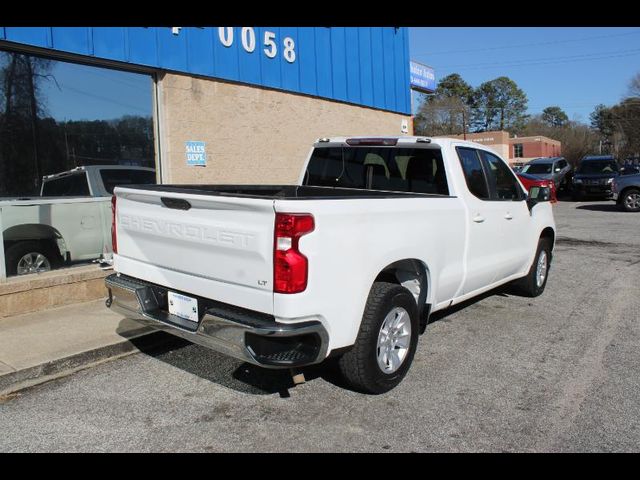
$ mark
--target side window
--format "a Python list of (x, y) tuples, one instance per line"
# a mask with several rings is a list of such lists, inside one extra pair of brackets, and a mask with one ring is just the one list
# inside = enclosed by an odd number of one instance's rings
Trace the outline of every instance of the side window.
[(567, 166), (567, 164), (566, 160), (560, 160), (556, 166), (560, 168), (563, 169)]
[(480, 153), (487, 166), (488, 179), (490, 188), (494, 192), (496, 200), (501, 200), (518, 201), (524, 199), (524, 195), (516, 179), (511, 170), (503, 161), (493, 154), (481, 150)]
[(461, 147), (455, 147), (458, 155), (464, 172), (467, 185), (470, 192), (475, 196), (484, 200), (488, 200), (489, 196), (487, 184), (480, 159), (476, 149)]

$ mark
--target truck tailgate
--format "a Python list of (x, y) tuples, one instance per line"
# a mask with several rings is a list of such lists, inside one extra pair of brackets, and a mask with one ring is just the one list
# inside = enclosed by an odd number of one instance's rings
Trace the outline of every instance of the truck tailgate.
[(203, 195), (199, 194), (166, 192), (159, 186), (157, 190), (117, 188), (117, 240), (118, 254), (113, 258), (116, 271), (157, 284), (170, 286), (172, 290), (176, 290), (267, 313), (273, 313), (273, 263), (274, 203), (273, 199), (241, 198)]

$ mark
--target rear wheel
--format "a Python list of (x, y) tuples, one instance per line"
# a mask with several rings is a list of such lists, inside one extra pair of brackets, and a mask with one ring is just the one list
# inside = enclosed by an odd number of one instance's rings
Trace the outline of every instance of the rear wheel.
[(338, 362), (341, 373), (350, 386), (359, 391), (376, 394), (387, 392), (399, 384), (408, 372), (416, 350), (419, 332), (418, 312), (414, 297), (407, 289), (396, 284), (381, 282), (375, 282), (370, 292), (356, 342), (353, 348), (343, 355)]
[(512, 285), (518, 294), (529, 297), (535, 297), (541, 295), (545, 288), (547, 282), (551, 259), (551, 240), (547, 238), (541, 238), (538, 243), (535, 257), (527, 276), (515, 281)]
[(49, 271), (60, 266), (61, 262), (60, 256), (48, 242), (44, 241), (29, 240), (16, 243), (7, 248), (5, 252), (5, 259), (7, 275), (23, 275), (31, 273), (40, 273)]
[(635, 189), (631, 189), (624, 193), (620, 200), (620, 204), (624, 210), (631, 212), (636, 212), (640, 211), (640, 190)]

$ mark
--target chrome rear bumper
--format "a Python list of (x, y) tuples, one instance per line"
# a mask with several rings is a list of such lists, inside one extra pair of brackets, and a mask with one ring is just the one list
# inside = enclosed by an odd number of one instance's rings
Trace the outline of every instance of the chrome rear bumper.
[(104, 280), (109, 293), (106, 306), (128, 318), (135, 320), (141, 323), (172, 334), (227, 355), (261, 366), (273, 368), (297, 367), (321, 362), (327, 356), (328, 342), (328, 333), (320, 322), (315, 320), (292, 323), (276, 322), (273, 316), (240, 308), (206, 299), (198, 298), (199, 305), (204, 313), (197, 324), (171, 314), (166, 310), (167, 288), (120, 274), (112, 274)]

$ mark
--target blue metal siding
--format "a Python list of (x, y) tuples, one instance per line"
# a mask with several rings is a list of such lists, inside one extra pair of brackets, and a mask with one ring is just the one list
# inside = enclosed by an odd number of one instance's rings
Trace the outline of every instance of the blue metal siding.
[(83, 55), (93, 55), (93, 46), (91, 41), (89, 28), (85, 27), (53, 27), (52, 30), (53, 45), (55, 49)]
[(359, 63), (361, 102), (366, 105), (373, 105), (373, 77), (372, 64), (371, 41), (371, 29), (367, 27), (358, 28), (359, 52)]
[(237, 48), (231, 47), (226, 47), (220, 42), (218, 28), (213, 29), (214, 41), (214, 75), (223, 78), (231, 80), (239, 80), (239, 66), (238, 51), (237, 47), (239, 43), (239, 29), (234, 28), (234, 44)]
[[(360, 84), (360, 70), (359, 45), (358, 28), (345, 28), (346, 57), (347, 89), (347, 96), (352, 103), (361, 103)], [(351, 46), (357, 46), (358, 48), (348, 48)]]
[(164, 29), (158, 28), (156, 30), (158, 50), (159, 53), (160, 67), (168, 70), (185, 71), (192, 71), (188, 68), (187, 55), (187, 46), (186, 44), (187, 32), (183, 32), (183, 34), (176, 36), (172, 34), (169, 28)]
[(333, 97), (339, 100), (348, 101), (347, 84), (346, 58), (345, 53), (346, 48), (344, 27), (335, 27), (327, 30), (329, 30), (331, 41), (331, 55), (332, 75)]
[(384, 64), (383, 35), (381, 29), (371, 28), (371, 59), (373, 82), (373, 106), (380, 108), (385, 108), (385, 85)]
[[(296, 59), (292, 62), (287, 61), (284, 56), (284, 51), (282, 56), (280, 56), (280, 62), (282, 83), (281, 88), (291, 91), (300, 91), (300, 63), (298, 59), (299, 54), (296, 50)], [(280, 30), (281, 38), (291, 37), (294, 42), (294, 52), (299, 45), (298, 36), (298, 29), (295, 27), (282, 27)]]
[[(256, 49), (260, 59), (260, 66), (262, 78), (261, 84), (270, 87), (277, 88), (281, 88), (280, 60), (283, 53), (282, 38), (279, 31), (281, 29), (274, 27), (261, 27), (256, 29)], [(270, 58), (264, 53), (264, 49), (270, 50), (272, 47), (264, 47), (264, 36), (266, 31), (275, 33), (276, 54), (274, 58)], [(241, 54), (247, 54), (241, 46), (240, 46)]]
[(384, 65), (383, 63), (384, 77), (385, 105), (391, 105), (395, 106), (396, 102), (395, 93), (394, 57), (393, 45), (394, 33), (389, 29), (385, 29), (383, 32), (383, 49)]
[(121, 27), (107, 27), (99, 29), (93, 29), (93, 40), (94, 56), (102, 58), (111, 58), (120, 61), (127, 61), (127, 57), (125, 37), (125, 29)]
[(300, 77), (300, 92), (311, 95), (318, 95), (317, 84), (317, 78), (315, 62), (315, 33), (313, 28), (309, 27), (299, 27), (298, 32), (297, 53), (298, 57), (296, 61), (299, 65)]
[(186, 31), (187, 53), (187, 62), (191, 72), (198, 75), (209, 76), (213, 76), (214, 72), (214, 41), (212, 29), (189, 29)]
[[(241, 27), (233, 27), (233, 44), (227, 48), (220, 42), (218, 27), (183, 27), (176, 36), (169, 27), (0, 27), (0, 40), (34, 46), (92, 57), (258, 85), (332, 99), (387, 110), (410, 114), (408, 32), (406, 28), (382, 27), (255, 27), (255, 50), (249, 53), (242, 47)], [(265, 30), (275, 33), (276, 55), (273, 59), (266, 56), (264, 41)], [(285, 59), (284, 40), (288, 36), (294, 41), (295, 60), (291, 63)]]
[(156, 35), (153, 29), (141, 27), (128, 27), (127, 32), (128, 43), (127, 62), (148, 66), (158, 65), (158, 53), (156, 41)]
[(41, 27), (5, 27), (6, 40), (13, 41), (13, 42), (34, 45), (46, 48), (51, 47), (51, 28)]
[(315, 28), (315, 65), (317, 81), (317, 95), (334, 99), (333, 94), (331, 52), (330, 30), (327, 28)]

